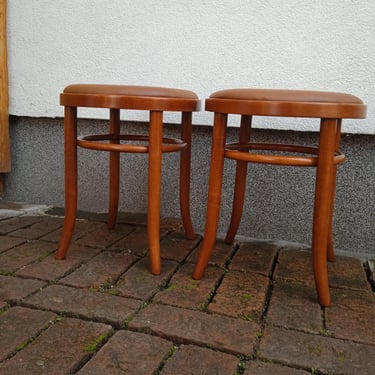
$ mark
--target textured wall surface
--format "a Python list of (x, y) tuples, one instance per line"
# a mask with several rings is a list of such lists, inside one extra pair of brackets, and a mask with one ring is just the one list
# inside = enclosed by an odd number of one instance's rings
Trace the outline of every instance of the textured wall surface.
[[(368, 120), (351, 122), (351, 126), (343, 130), (349, 133), (375, 133), (375, 2), (371, 0), (352, 1), (348, 0), (313, 1), (287, 0), (282, 1), (258, 0), (192, 0), (188, 1), (110, 0), (18, 0), (8, 2), (8, 34), (10, 89), (10, 113), (18, 116), (53, 117), (63, 115), (58, 103), (58, 94), (68, 83), (87, 82), (155, 85), (180, 87), (196, 91), (202, 98), (219, 89), (234, 87), (294, 88), (349, 92), (362, 98), (369, 106)], [(274, 127), (285, 129), (316, 130), (308, 121), (296, 123), (282, 120), (274, 123)], [(209, 124), (212, 116), (203, 112), (195, 116), (194, 124)], [(84, 116), (102, 117), (102, 112), (83, 112)], [(140, 113), (134, 113), (133, 119), (140, 120), (144, 119)], [(168, 120), (173, 122), (176, 118), (171, 115)]]
[[(249, 165), (246, 202), (239, 234), (250, 237), (299, 242), (309, 244), (311, 240), (311, 226), (315, 168), (278, 167), (263, 165)], [(60, 206), (64, 206), (63, 167), (63, 132), (62, 119), (40, 119), (11, 117), (11, 128), (13, 170), (5, 179), (5, 199)], [(334, 228), (336, 248), (349, 252), (375, 254), (374, 210), (375, 192), (375, 164), (373, 160), (375, 137), (370, 135), (348, 135), (343, 137), (342, 150), (347, 156), (347, 161), (339, 167)], [(79, 153), (79, 209), (97, 212), (107, 211), (108, 154), (80, 148)], [(196, 231), (203, 232), (205, 220), (208, 176), (211, 141), (211, 126), (194, 127), (193, 140), (191, 208)], [(147, 155), (123, 154), (122, 158), (120, 211), (147, 212)], [(165, 153), (163, 161), (162, 216), (179, 217), (178, 188), (179, 155)], [(257, 141), (272, 142), (282, 138), (286, 143), (315, 144), (317, 140), (316, 133), (309, 133), (275, 130), (258, 130), (253, 135)], [(234, 177), (234, 162), (226, 159), (220, 227), (220, 232), (225, 232), (230, 216)], [(81, 134), (96, 133), (107, 128), (103, 120), (81, 120), (79, 128)], [(127, 131), (144, 133), (147, 129), (144, 124), (133, 123), (126, 126)], [(178, 126), (166, 125), (166, 134), (176, 137)], [(238, 129), (231, 128), (228, 133), (229, 140), (234, 140)]]

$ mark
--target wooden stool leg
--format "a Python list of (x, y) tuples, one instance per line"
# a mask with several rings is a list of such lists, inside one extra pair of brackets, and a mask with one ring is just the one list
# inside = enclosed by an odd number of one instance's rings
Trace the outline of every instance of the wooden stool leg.
[[(327, 260), (331, 262), (335, 261), (334, 247), (333, 236), (333, 222), (334, 204), (336, 187), (337, 171), (337, 165), (334, 165), (332, 175), (331, 196), (330, 201), (331, 199), (330, 212), (330, 218), (328, 238), (327, 247)], [(341, 127), (342, 121), (340, 118), (337, 122), (335, 142), (335, 151), (338, 152), (340, 151), (341, 135)]]
[(329, 223), (328, 227), (327, 248), (327, 260), (331, 262), (335, 261), (334, 247), (333, 236), (333, 218), (334, 204), (334, 200), (336, 185), (336, 180), (337, 168), (336, 164), (333, 168), (332, 177), (332, 181), (330, 202), (330, 206)]
[(319, 303), (323, 306), (329, 306), (331, 301), (328, 282), (327, 261), (327, 247), (329, 230), (332, 194), (332, 183), (334, 167), (333, 161), (335, 149), (336, 119), (322, 119), (321, 122), (316, 180), (316, 184), (314, 210), (312, 248), (313, 266), (315, 281)]
[[(232, 243), (239, 227), (242, 215), (246, 188), (246, 184), (247, 168), (248, 162), (238, 160), (236, 164), (236, 173), (235, 182), (234, 193), (231, 218), (229, 228), (226, 235), (225, 240), (226, 243)], [(251, 116), (243, 115), (242, 114), (241, 121), (239, 137), (239, 143), (247, 144), (250, 140), (251, 120)]]
[(206, 222), (204, 238), (198, 259), (193, 274), (193, 279), (201, 279), (207, 266), (215, 244), (219, 220), (223, 174), (225, 142), (226, 138), (227, 114), (215, 113), (212, 141), (212, 145), (210, 169)]
[(194, 239), (195, 235), (192, 223), (190, 211), (190, 185), (191, 163), (191, 151), (192, 129), (192, 112), (182, 112), (181, 133), (181, 139), (187, 143), (187, 148), (181, 152), (180, 159), (180, 208), (182, 221), (184, 228), (187, 239)]
[(65, 166), (65, 216), (64, 225), (57, 252), (55, 256), (56, 259), (65, 259), (68, 248), (73, 234), (77, 211), (77, 132), (77, 107), (65, 107), (64, 128), (64, 144)]
[(162, 157), (162, 143), (163, 121), (163, 113), (160, 111), (150, 111), (150, 118), (149, 140), (148, 187), (148, 217), (147, 221), (148, 227), (148, 238), (150, 258), (150, 265), (151, 273), (157, 275), (161, 273), (160, 246), (160, 199), (161, 189)]
[[(115, 225), (117, 217), (119, 200), (120, 161), (120, 153), (114, 151), (109, 153), (109, 207), (107, 227), (110, 229), (113, 229)], [(119, 136), (120, 132), (120, 113), (119, 109), (110, 109), (110, 134), (114, 135)], [(119, 139), (115, 139), (110, 141), (110, 143), (119, 143)]]

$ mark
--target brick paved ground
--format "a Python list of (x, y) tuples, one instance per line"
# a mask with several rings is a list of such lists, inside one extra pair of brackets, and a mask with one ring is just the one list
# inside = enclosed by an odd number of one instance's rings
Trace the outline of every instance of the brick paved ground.
[(294, 245), (282, 245), (278, 242), (245, 241), (229, 246), (218, 240), (212, 261), (202, 281), (190, 278), (202, 237), (189, 242), (178, 230), (181, 224), (175, 220), (164, 220), (161, 241), (163, 270), (161, 276), (152, 276), (148, 271), (147, 244), (143, 215), (122, 215), (115, 230), (108, 231), (100, 215), (78, 221), (73, 243), (65, 261), (56, 261), (54, 255), (63, 222), (61, 217), (42, 215), (12, 217), (9, 212), (0, 219), (0, 374), (7, 374), (201, 374), (373, 374), (375, 370), (375, 301), (371, 286), (373, 282), (373, 262), (362, 262), (354, 258), (338, 257), (336, 263), (329, 266), (333, 305), (327, 309), (321, 309), (316, 300), (308, 250)]

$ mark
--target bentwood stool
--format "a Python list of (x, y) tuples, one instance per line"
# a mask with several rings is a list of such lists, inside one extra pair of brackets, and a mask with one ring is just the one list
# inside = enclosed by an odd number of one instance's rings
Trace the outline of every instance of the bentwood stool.
[[(113, 229), (117, 216), (119, 196), (120, 153), (148, 153), (148, 208), (147, 225), (151, 273), (159, 275), (161, 271), (160, 250), (160, 202), (162, 154), (168, 152), (181, 152), (180, 161), (180, 206), (183, 225), (187, 238), (191, 239), (195, 237), (190, 215), (190, 170), (192, 123), (192, 112), (199, 110), (200, 103), (196, 94), (190, 91), (177, 89), (156, 87), (111, 85), (83, 84), (74, 84), (66, 87), (60, 97), (60, 102), (65, 108), (64, 128), (65, 140), (65, 220), (56, 258), (61, 259), (65, 258), (73, 233), (77, 210), (77, 146), (93, 150), (109, 152), (109, 202), (108, 227)], [(77, 138), (77, 107), (107, 108), (109, 112), (109, 133), (104, 135), (88, 135)], [(149, 111), (149, 131), (147, 135), (120, 134), (120, 109)], [(181, 112), (181, 139), (163, 137), (163, 111)]]
[[(229, 89), (213, 93), (205, 102), (205, 109), (214, 112), (214, 121), (206, 222), (204, 239), (192, 278), (198, 279), (202, 277), (212, 252), (217, 233), (221, 196), (224, 158), (234, 159), (237, 163), (232, 214), (229, 228), (225, 240), (228, 244), (233, 241), (240, 223), (243, 207), (248, 162), (279, 165), (316, 167), (316, 179), (313, 224), (312, 243), (313, 268), (319, 303), (324, 306), (330, 306), (330, 296), (328, 284), (327, 260), (334, 261), (332, 234), (332, 221), (337, 165), (344, 162), (345, 157), (340, 151), (340, 143), (341, 123), (343, 118), (365, 118), (367, 108), (359, 98), (348, 94), (327, 92), (283, 90), (249, 89)], [(252, 116), (277, 116), (311, 118), (320, 118), (319, 147), (308, 147), (296, 145), (250, 143), (250, 133)], [(238, 143), (226, 144), (227, 114), (240, 114), (241, 118)]]

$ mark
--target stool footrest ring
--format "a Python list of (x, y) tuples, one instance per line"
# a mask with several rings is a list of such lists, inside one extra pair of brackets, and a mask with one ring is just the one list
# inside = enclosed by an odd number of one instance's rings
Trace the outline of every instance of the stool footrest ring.
[[(149, 145), (133, 144), (121, 144), (120, 141), (134, 141), (149, 142), (149, 136), (134, 134), (124, 134), (120, 135), (112, 134), (99, 134), (97, 135), (91, 135), (81, 136), (77, 138), (77, 143), (80, 147), (103, 151), (109, 151), (133, 153), (149, 153)], [(162, 153), (171, 152), (177, 152), (182, 151), (187, 148), (187, 143), (180, 139), (174, 138), (162, 137)], [(106, 143), (103, 141), (109, 141), (112, 143)]]
[[(226, 144), (225, 149), (225, 157), (231, 159), (263, 164), (283, 165), (292, 166), (317, 166), (318, 156), (318, 147), (309, 147), (297, 145), (272, 144), (260, 143), (233, 143), (231, 144)], [(315, 156), (308, 156), (271, 154), (253, 153), (247, 152), (251, 150), (287, 152), (313, 155)], [(333, 159), (333, 164), (335, 165), (343, 163), (345, 159), (345, 155), (337, 151)]]

